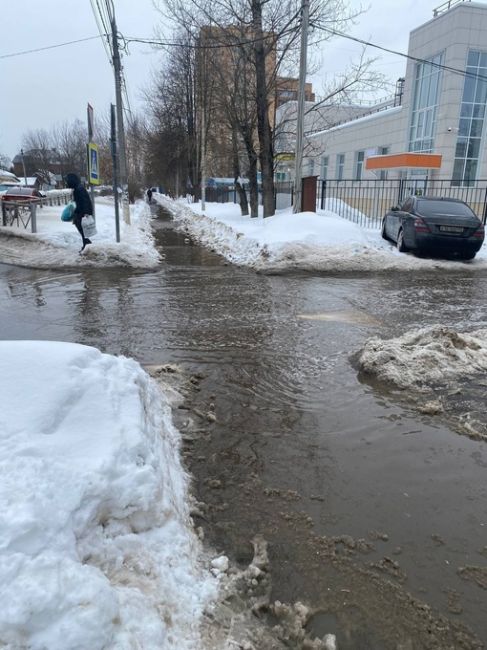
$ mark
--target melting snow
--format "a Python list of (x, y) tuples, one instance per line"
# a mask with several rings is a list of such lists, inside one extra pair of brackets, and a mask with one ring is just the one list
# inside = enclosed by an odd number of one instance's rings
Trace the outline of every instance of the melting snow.
[(37, 233), (33, 234), (28, 230), (14, 226), (0, 228), (0, 262), (38, 268), (50, 268), (92, 266), (129, 266), (139, 268), (152, 268), (158, 265), (159, 259), (151, 230), (151, 215), (149, 206), (141, 200), (131, 207), (131, 225), (126, 224), (120, 211), (121, 242), (116, 244), (115, 229), (115, 220), (113, 200), (99, 197), (96, 201), (96, 213), (97, 235), (93, 237), (93, 242), (80, 256), (81, 238), (75, 227), (70, 223), (62, 222), (60, 217), (64, 206), (46, 206), (37, 210)]
[(487, 371), (487, 328), (469, 332), (459, 332), (446, 326), (432, 326), (410, 331), (399, 337), (386, 340), (375, 338), (368, 340), (357, 359), (360, 370), (384, 382), (388, 382), (401, 389), (416, 388), (449, 382)]
[(188, 482), (179, 458), (180, 435), (172, 423), (169, 407), (162, 391), (134, 360), (103, 354), (94, 348), (69, 343), (0, 341), (0, 602), (0, 647), (36, 650), (114, 649), (189, 650), (200, 647), (199, 622), (206, 603), (216, 595), (215, 580), (199, 566), (200, 545), (190, 526), (187, 489)]
[[(378, 229), (361, 226), (340, 216), (351, 211), (345, 209), (341, 201), (330, 199), (326, 206), (331, 209), (310, 213), (292, 214), (290, 209), (279, 211), (273, 217), (261, 218), (241, 217), (239, 206), (231, 203), (220, 204), (208, 203), (205, 214), (201, 213), (201, 204), (189, 204), (181, 200), (176, 202), (164, 195), (154, 194), (155, 200), (170, 212), (183, 229), (201, 244), (212, 249), (233, 263), (252, 267), (258, 270), (278, 271), (291, 270), (342, 272), (449, 269), (456, 270), (487, 268), (487, 254), (484, 247), (473, 261), (468, 263), (420, 258), (410, 254), (402, 254), (389, 242), (383, 240)], [(367, 222), (366, 218), (354, 210), (352, 217)]]

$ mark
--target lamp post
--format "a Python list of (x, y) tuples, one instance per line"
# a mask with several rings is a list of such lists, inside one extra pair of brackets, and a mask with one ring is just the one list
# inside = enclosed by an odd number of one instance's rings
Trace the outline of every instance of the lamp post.
[(309, 0), (302, 0), (301, 19), (301, 38), (300, 63), (298, 93), (298, 105), (296, 135), (295, 162), (294, 199), (293, 209), (293, 213), (297, 213), (301, 211), (302, 207), (302, 165), (303, 153), (304, 125), (305, 83), (306, 79), (307, 63), (308, 30), (309, 26)]
[(27, 180), (25, 164), (24, 157), (24, 153), (22, 148), (21, 151), (21, 157), (23, 169), (24, 179), (24, 185), (27, 186)]

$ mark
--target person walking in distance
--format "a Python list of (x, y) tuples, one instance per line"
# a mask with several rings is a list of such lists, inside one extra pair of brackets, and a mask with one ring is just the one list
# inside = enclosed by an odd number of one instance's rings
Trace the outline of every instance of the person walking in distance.
[(86, 246), (92, 243), (90, 239), (86, 238), (83, 231), (82, 220), (85, 215), (93, 215), (93, 209), (90, 197), (87, 191), (81, 183), (80, 179), (75, 173), (68, 173), (65, 180), (67, 187), (73, 190), (73, 199), (76, 205), (73, 215), (73, 222), (81, 236), (82, 240), (82, 247), (80, 253), (84, 250)]
[(147, 193), (148, 203), (151, 204), (152, 200), (152, 195), (153, 193), (151, 188), (150, 187), (147, 191)]

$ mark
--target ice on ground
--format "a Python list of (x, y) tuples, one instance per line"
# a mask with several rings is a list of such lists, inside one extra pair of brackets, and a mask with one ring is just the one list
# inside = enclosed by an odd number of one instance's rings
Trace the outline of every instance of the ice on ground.
[(432, 386), (487, 372), (487, 328), (469, 332), (459, 332), (452, 328), (438, 325), (412, 330), (399, 337), (385, 340), (378, 338), (368, 340), (358, 357), (358, 365), (361, 371), (401, 389), (419, 389), (424, 386)]
[[(205, 214), (201, 209), (201, 204), (189, 204), (181, 200), (177, 202), (162, 194), (153, 194), (155, 200), (172, 214), (176, 222), (201, 244), (213, 250), (235, 264), (248, 266), (263, 271), (279, 271), (294, 270), (336, 272), (383, 271), (399, 269), (408, 271), (439, 269), (459, 270), (487, 268), (487, 254), (484, 247), (473, 261), (469, 263), (419, 258), (411, 254), (400, 254), (393, 245), (382, 238), (378, 229), (358, 225), (329, 210), (292, 214), (291, 209), (279, 211), (272, 217), (264, 219), (260, 216), (256, 218), (241, 217), (239, 205), (228, 203), (207, 203)], [(334, 200), (330, 204), (343, 211), (343, 207)]]
[(138, 268), (155, 268), (159, 263), (160, 257), (156, 249), (151, 229), (151, 214), (149, 206), (140, 200), (131, 206), (131, 225), (126, 224), (120, 211), (121, 242), (117, 244), (115, 230), (115, 219), (113, 199), (105, 198), (96, 198), (96, 215), (97, 235), (92, 238), (92, 242), (80, 256), (81, 238), (73, 224), (60, 221), (64, 206), (46, 206), (37, 209), (37, 233), (33, 234), (28, 230), (16, 226), (0, 227), (0, 262), (36, 268), (59, 268), (89, 266), (128, 266)]
[(200, 545), (189, 524), (188, 481), (180, 463), (180, 433), (174, 428), (165, 395), (135, 361), (100, 353), (97, 349), (69, 343), (10, 341), (0, 343), (0, 602), (0, 646), (16, 650), (67, 650), (96, 649), (193, 650), (200, 647), (199, 625), (204, 607), (216, 594), (216, 581), (199, 564)]

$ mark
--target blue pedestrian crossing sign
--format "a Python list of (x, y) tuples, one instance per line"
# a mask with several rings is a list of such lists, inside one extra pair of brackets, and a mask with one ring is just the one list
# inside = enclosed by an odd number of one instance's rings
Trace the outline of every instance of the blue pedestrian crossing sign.
[(90, 142), (87, 146), (88, 152), (88, 161), (89, 183), (92, 185), (96, 185), (100, 184), (99, 165), (98, 149), (98, 145)]

